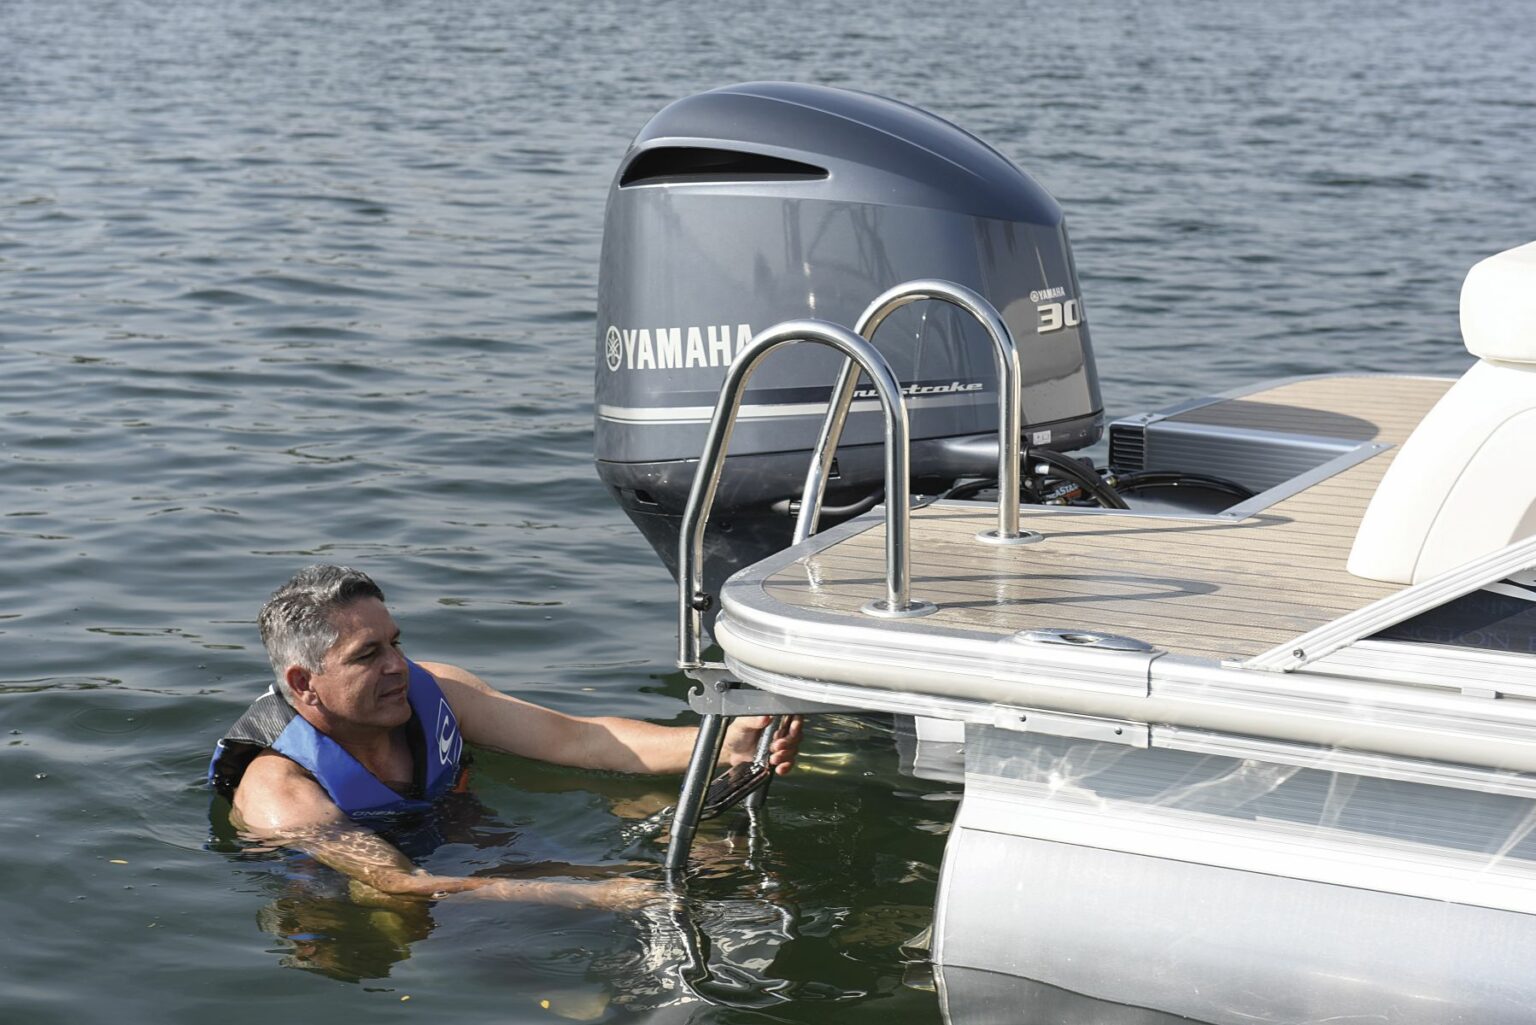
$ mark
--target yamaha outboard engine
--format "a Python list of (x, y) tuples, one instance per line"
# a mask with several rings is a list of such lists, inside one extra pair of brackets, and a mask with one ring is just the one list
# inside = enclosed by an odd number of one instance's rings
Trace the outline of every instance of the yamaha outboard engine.
[[(870, 94), (788, 83), (753, 83), (713, 90), (672, 103), (646, 124), (622, 161), (608, 197), (597, 308), (595, 446), (599, 476), (675, 575), (679, 523), (726, 366), (751, 335), (786, 319), (814, 317), (852, 327), (873, 298), (895, 284), (923, 277), (955, 281), (985, 295), (1002, 315), (1020, 349), (1026, 445), (1066, 451), (1093, 444), (1102, 432), (1102, 403), (1061, 208), (1042, 187), (977, 138), (924, 111)], [(733, 570), (788, 546), (800, 491), (841, 357), (820, 346), (797, 346), (769, 358), (745, 394), (707, 531), (704, 587), (712, 592)], [(925, 300), (891, 315), (873, 340), (903, 383), (910, 417), (914, 490), (940, 491), (962, 477), (993, 476), (996, 468), (997, 383), (992, 343), (979, 324), (949, 304)], [(882, 417), (872, 391), (861, 390), (844, 431), (826, 498), (822, 527), (874, 505), (882, 493)]]

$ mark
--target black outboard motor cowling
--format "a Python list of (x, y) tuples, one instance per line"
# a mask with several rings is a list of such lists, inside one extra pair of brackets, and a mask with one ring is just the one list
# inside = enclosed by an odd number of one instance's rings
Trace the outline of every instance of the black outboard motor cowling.
[[(644, 127), (625, 156), (609, 193), (601, 261), (596, 336), (595, 449), (599, 476), (675, 575), (679, 523), (726, 366), (751, 335), (786, 319), (814, 317), (851, 327), (874, 297), (894, 285), (925, 276), (961, 283), (985, 295), (1003, 316), (1021, 352), (1026, 445), (1068, 451), (1097, 442), (1102, 430), (1102, 404), (1062, 211), (1042, 187), (977, 138), (922, 110), (869, 94), (788, 83), (749, 83), (706, 92), (671, 103)], [(707, 530), (705, 584), (711, 592), (734, 570), (788, 545), (794, 524), (789, 503), (797, 501), (841, 357), (818, 345), (777, 351), (750, 380)], [(996, 468), (997, 383), (992, 342), (978, 323), (948, 304), (925, 300), (893, 313), (873, 340), (904, 385), (913, 441), (911, 461), (916, 489), (937, 490), (963, 476), (993, 476)], [(837, 522), (837, 507), (857, 507), (883, 489), (882, 414), (866, 381), (843, 435), (821, 525)]]

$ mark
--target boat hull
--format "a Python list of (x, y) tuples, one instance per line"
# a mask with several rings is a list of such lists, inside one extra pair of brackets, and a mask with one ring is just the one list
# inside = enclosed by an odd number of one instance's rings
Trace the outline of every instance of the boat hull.
[[(947, 847), (933, 937), (936, 964), (1043, 983), (1089, 997), (1213, 1023), (1367, 1021), (1414, 1025), (1529, 1023), (1536, 1004), (1536, 978), (1526, 969), (1536, 955), (1536, 914), (1485, 905), (1529, 900), (1532, 799), (1383, 780), (1293, 765), (1122, 746), (974, 727), (967, 732), (966, 794)], [(995, 991), (998, 979), (961, 973), (946, 983), (962, 1003), (972, 982)]]

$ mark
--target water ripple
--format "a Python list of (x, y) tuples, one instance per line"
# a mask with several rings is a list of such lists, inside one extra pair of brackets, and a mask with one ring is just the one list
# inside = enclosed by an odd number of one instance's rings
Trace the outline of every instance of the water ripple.
[[(0, 629), (9, 668), (0, 688), (6, 779), (7, 907), (17, 936), (0, 999), (16, 1020), (136, 1020), (236, 1022), (369, 1013), (407, 993), (445, 1019), (544, 1022), (550, 1012), (654, 1015), (681, 990), (649, 989), (644, 965), (676, 966), (675, 935), (569, 918), (567, 939), (541, 938), (562, 921), (514, 908), (438, 908), (423, 922), (317, 890), (286, 860), (254, 875), (209, 853), (206, 797), (195, 788), (213, 736), (265, 683), (254, 606), (304, 561), (352, 561), (378, 574), (415, 646), (465, 663), (505, 688), (585, 714), (677, 715), (685, 681), (669, 672), (672, 584), (591, 471), (593, 317), (604, 199), (617, 159), (641, 124), (667, 101), (701, 88), (765, 77), (840, 83), (920, 104), (973, 130), (1051, 189), (1066, 209), (1111, 416), (1272, 377), (1342, 368), (1460, 372), (1457, 288), (1473, 261), (1532, 239), (1530, 5), (1512, 0), (1266, 5), (1080, 3), (1067, 12), (993, 4), (964, 12), (902, 0), (881, 11), (818, 0), (707, 19), (683, 5), (490, 3), (452, 6), (219, 0), (9, 0), (0, 41)], [(931, 900), (943, 824), (887, 761), (888, 743), (859, 728), (822, 724), (823, 771), (775, 787), (774, 900), (795, 902), (790, 940), (748, 932), (770, 906), (745, 900), (735, 855), (703, 874), (701, 909), (742, 954), (717, 975), (719, 988), (799, 1021), (941, 1020), (933, 995), (903, 988), (896, 940)], [(517, 841), (447, 846), (444, 867), (461, 871), (478, 857), (603, 857), (623, 831), (610, 807), (633, 797), (627, 781), (564, 774), (489, 756), (477, 791), (520, 825)], [(332, 923), (362, 951), (369, 986), (318, 986), (268, 964), (325, 971), (327, 950), (253, 929), (306, 918)], [(259, 972), (264, 1001), (230, 1003)], [(594, 958), (623, 985), (593, 976)]]

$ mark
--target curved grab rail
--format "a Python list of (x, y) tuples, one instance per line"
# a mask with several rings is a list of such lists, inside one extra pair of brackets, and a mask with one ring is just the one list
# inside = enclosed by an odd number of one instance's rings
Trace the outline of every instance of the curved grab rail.
[(887, 586), (885, 600), (866, 604), (864, 612), (882, 616), (916, 616), (935, 610), (930, 603), (910, 600), (909, 590), (908, 538), (909, 530), (909, 428), (899, 380), (871, 343), (844, 327), (822, 321), (805, 319), (782, 322), (755, 335), (728, 368), (706, 435), (706, 440), (682, 519), (678, 563), (679, 609), (679, 669), (701, 668), (700, 641), (703, 614), (711, 599), (702, 590), (703, 530), (716, 493), (725, 454), (747, 380), (770, 351), (784, 344), (806, 341), (827, 345), (843, 353), (850, 367), (859, 366), (874, 384), (885, 412), (886, 535)]
[[(1040, 539), (1036, 532), (1019, 530), (1020, 439), (1022, 427), (1021, 398), (1022, 376), (1017, 347), (996, 309), (982, 295), (963, 285), (936, 279), (919, 279), (895, 286), (880, 295), (867, 307), (854, 328), (857, 334), (869, 341), (891, 313), (923, 298), (945, 301), (973, 315), (987, 331), (994, 344), (999, 380), (999, 402), (998, 529), (977, 536), (991, 543), (1022, 543)], [(838, 377), (806, 479), (794, 534), (794, 543), (803, 541), (816, 531), (832, 462), (854, 395), (859, 373), (857, 366), (848, 359)]]

